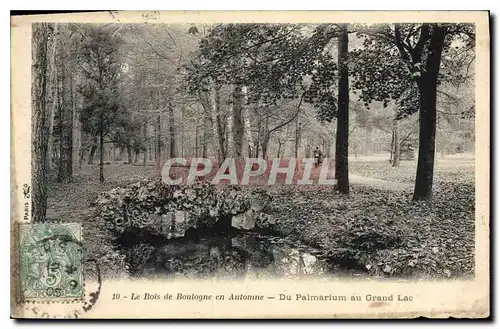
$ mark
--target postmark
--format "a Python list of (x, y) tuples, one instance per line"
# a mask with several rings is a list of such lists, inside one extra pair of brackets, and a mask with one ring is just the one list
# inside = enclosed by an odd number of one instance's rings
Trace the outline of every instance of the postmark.
[(81, 246), (82, 234), (80, 223), (49, 223), (21, 224), (19, 241), (20, 261), (20, 275), (21, 297), (23, 301), (30, 300), (36, 301), (51, 300), (67, 300), (79, 299), (84, 296), (84, 287), (82, 261), (83, 250)]

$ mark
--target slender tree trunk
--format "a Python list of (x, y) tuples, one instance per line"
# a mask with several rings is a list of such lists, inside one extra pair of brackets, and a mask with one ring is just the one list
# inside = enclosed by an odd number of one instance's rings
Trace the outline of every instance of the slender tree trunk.
[(257, 135), (256, 146), (255, 157), (258, 158), (259, 156), (260, 147), (261, 139), (261, 122), (260, 117), (257, 122)]
[(251, 122), (250, 110), (248, 104), (248, 100), (247, 87), (243, 86), (241, 90), (242, 96), (243, 117), (244, 119), (244, 132), (246, 137), (248, 148), (248, 155), (251, 159), (255, 154), (255, 143), (254, 143), (252, 135)]
[(144, 144), (143, 153), (144, 151), (143, 158), (143, 166), (145, 166), (146, 165), (148, 149), (148, 139), (147, 120), (145, 120), (143, 124), (143, 146)]
[(435, 149), (436, 115), (437, 85), (437, 81), (441, 62), (441, 58), (444, 42), (446, 35), (446, 27), (437, 24), (433, 26), (426, 66), (426, 70), (422, 75), (418, 82), (420, 97), (419, 130), (419, 149), (415, 187), (413, 199), (418, 200), (430, 199), (432, 195), (433, 176)]
[[(78, 110), (79, 102), (78, 104), (79, 98), (76, 89), (79, 83), (79, 78), (78, 73), (75, 72), (73, 75), (75, 80), (72, 79), (72, 84), (71, 95), (73, 111), (72, 112), (73, 130), (72, 135), (73, 133), (73, 154), (72, 163), (75, 170), (76, 166), (79, 161), (80, 154), (82, 154), (82, 135), (80, 124), (80, 122), (78, 118), (79, 114)], [(81, 168), (81, 165), (78, 166)]]
[(93, 165), (94, 157), (97, 150), (97, 137), (93, 137), (92, 141), (92, 145), (91, 148), (89, 155), (88, 162), (89, 165)]
[(225, 145), (227, 140), (225, 136), (227, 131), (223, 122), (221, 110), (220, 96), (219, 91), (220, 86), (212, 86), (210, 92), (209, 96), (211, 109), (210, 109), (212, 125), (213, 135), (213, 143), (216, 154), (220, 163), (225, 159), (228, 151)]
[(33, 60), (32, 69), (32, 96), (33, 118), (32, 129), (33, 129), (31, 150), (32, 154), (32, 205), (32, 221), (39, 222), (46, 220), (47, 198), (47, 159), (48, 137), (47, 97), (48, 53), (48, 46), (49, 32), (50, 28), (48, 23), (34, 23), (32, 26), (33, 30), (32, 45), (32, 56)]
[(170, 149), (170, 158), (174, 158), (177, 157), (177, 147), (175, 137), (176, 133), (175, 132), (174, 109), (174, 107), (171, 102), (168, 104), (169, 124), (169, 129)]
[(242, 103), (241, 99), (242, 89), (241, 85), (235, 84), (233, 91), (232, 99), (233, 97), (233, 103), (231, 107), (232, 118), (231, 122), (232, 140), (232, 150), (231, 155), (236, 158), (242, 158), (243, 142), (243, 134), (244, 132), (242, 116)]
[(348, 160), (348, 135), (349, 119), (348, 115), (349, 105), (348, 56), (348, 25), (343, 23), (341, 33), (338, 40), (338, 58), (339, 74), (338, 97), (339, 106), (338, 106), (337, 129), (336, 144), (335, 167), (335, 174), (337, 181), (337, 188), (340, 193), (345, 194), (349, 194)]
[(311, 156), (311, 147), (309, 143), (309, 139), (306, 139), (306, 143), (305, 156), (306, 158), (310, 158)]
[(131, 142), (129, 138), (127, 141), (126, 150), (127, 148), (128, 162), (130, 164), (132, 164), (133, 163), (132, 152)]
[(54, 139), (53, 135), (55, 115), (58, 105), (58, 71), (56, 63), (58, 39), (58, 23), (54, 23), (54, 27), (51, 52), (50, 63), (50, 67), (49, 74), (51, 81), (50, 86), (51, 86), (49, 94), (48, 94), (50, 106), (48, 140), (48, 147), (47, 154), (48, 168), (50, 171), (53, 167), (52, 159), (53, 155), (53, 149)]
[(269, 123), (269, 116), (268, 112), (266, 112), (263, 129), (261, 146), (262, 148), (262, 157), (263, 159), (267, 159), (267, 155), (269, 140), (270, 140)]
[(181, 118), (180, 122), (181, 130), (181, 136), (180, 140), (181, 144), (181, 152), (180, 150), (181, 157), (184, 157), (185, 155), (184, 151), (185, 153), (184, 145), (185, 147), (184, 134), (184, 108), (185, 107), (181, 106)]
[(295, 135), (295, 139), (294, 152), (295, 158), (298, 158), (299, 149), (300, 145), (301, 131), (301, 126), (300, 122), (299, 117), (296, 118)]
[(218, 93), (218, 87), (212, 87), (210, 91), (209, 99), (210, 99), (211, 112), (213, 136), (213, 143), (216, 154), (220, 163), (224, 160), (225, 156), (224, 147), (224, 133), (222, 130), (220, 115), (220, 105)]
[(282, 140), (282, 156), (286, 156), (288, 148), (289, 143), (288, 143), (290, 131), (290, 125), (287, 125), (284, 133), (284, 137)]
[(277, 158), (280, 159), (281, 157), (281, 151), (283, 142), (282, 141), (279, 137), (278, 139), (278, 143)]
[(100, 183), (104, 183), (104, 111), (101, 107), (99, 110), (100, 111), (99, 118), (99, 170), (99, 179)]
[(229, 106), (227, 120), (226, 138), (227, 150), (227, 156), (230, 157), (235, 157), (236, 149), (235, 151), (234, 132), (234, 87), (232, 84), (230, 94), (232, 98), (229, 102)]
[(365, 130), (365, 155), (371, 155), (373, 154), (373, 150), (372, 131), (372, 127), (367, 127)]
[[(199, 146), (199, 125), (197, 121), (195, 124), (195, 157), (198, 158)], [(204, 140), (202, 142), (204, 145)]]
[(226, 146), (227, 142), (225, 135), (226, 130), (225, 128), (223, 129), (224, 126), (220, 114), (218, 114), (216, 119), (216, 123), (218, 131), (218, 137), (220, 153), (221, 159), (225, 159), (227, 156), (228, 151)]
[(400, 136), (399, 121), (395, 119), (393, 123), (393, 132), (394, 140), (393, 145), (394, 143), (394, 149), (392, 165), (394, 167), (398, 167), (400, 162)]
[(84, 161), (85, 148), (83, 147), (80, 148), (79, 159), (79, 169), (81, 169)]
[[(210, 122), (209, 117), (209, 109), (204, 109), (203, 114), (203, 130), (202, 149), (202, 156), (203, 158), (207, 158), (207, 146), (208, 142), (209, 126)], [(216, 145), (215, 143), (214, 146)], [(216, 148), (215, 146), (214, 149)]]
[(61, 88), (59, 94), (59, 135), (59, 154), (58, 177), (58, 182), (67, 183), (72, 182), (72, 176), (73, 142), (73, 106), (71, 97), (72, 85), (72, 79), (71, 72), (68, 67), (67, 59), (65, 55), (61, 56), (62, 61), (61, 76)]
[(155, 157), (157, 173), (160, 173), (161, 169), (161, 120), (161, 116), (159, 112), (156, 117), (155, 132), (156, 137), (155, 140)]
[(261, 146), (262, 148), (262, 157), (263, 159), (267, 159), (267, 154), (269, 141), (270, 137), (269, 133), (265, 133), (267, 134), (263, 137)]
[(389, 161), (392, 165), (393, 160), (394, 150), (394, 128), (392, 131), (391, 141), (390, 150), (390, 159)]

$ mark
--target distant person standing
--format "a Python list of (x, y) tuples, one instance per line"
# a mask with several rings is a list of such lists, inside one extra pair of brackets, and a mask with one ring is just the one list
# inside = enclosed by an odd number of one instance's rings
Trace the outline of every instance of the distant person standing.
[(314, 150), (313, 149), (313, 154), (315, 161), (315, 167), (317, 167), (321, 164), (323, 155), (320, 149), (316, 146)]

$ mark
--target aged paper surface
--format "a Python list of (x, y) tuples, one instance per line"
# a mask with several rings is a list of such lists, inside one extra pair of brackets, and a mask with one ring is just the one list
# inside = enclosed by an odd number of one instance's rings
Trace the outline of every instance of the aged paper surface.
[[(12, 116), (11, 315), (16, 318), (335, 318), (488, 317), (490, 312), (489, 240), (490, 92), (489, 17), (487, 12), (151, 12), (110, 12), (12, 17), (11, 22), (12, 43), (11, 112)], [(351, 194), (343, 200), (355, 200), (358, 193), (382, 193), (377, 200), (391, 200), (391, 193), (406, 194), (406, 203), (431, 212), (395, 212), (385, 204), (372, 203), (375, 218), (360, 228), (351, 222), (373, 210), (351, 208), (336, 197), (322, 200), (320, 210), (313, 207), (297, 216), (310, 217), (306, 224), (289, 231), (276, 229), (282, 219), (272, 211), (264, 217), (259, 215), (267, 198), (250, 196), (249, 211), (239, 212), (241, 204), (229, 204), (229, 212), (206, 215), (218, 224), (204, 227), (192, 213), (203, 213), (206, 199), (215, 204), (228, 195), (224, 186), (206, 193), (195, 187), (193, 200), (189, 189), (180, 188), (171, 195), (145, 196), (141, 202), (155, 204), (144, 213), (134, 213), (128, 208), (141, 191), (158, 191), (153, 178), (167, 158), (217, 158), (216, 121), (217, 115), (203, 120), (203, 103), (218, 104), (209, 90), (206, 98), (191, 100), (182, 75), (202, 40), (215, 26), (230, 23), (262, 23), (272, 46), (298, 38), (313, 34), (317, 26), (389, 26), (389, 30), (362, 30), (376, 42), (386, 42), (384, 32), (402, 30), (402, 52), (421, 58), (422, 63), (413, 58), (413, 79), (429, 73), (433, 67), (416, 71), (436, 53), (431, 50), (439, 26), (447, 26), (447, 33), (458, 33), (465, 39), (444, 46), (473, 53), (457, 64), (473, 78), (469, 89), (458, 83), (454, 75), (438, 85), (438, 94), (448, 94), (451, 107), (438, 96), (436, 148), (433, 201), (411, 201), (418, 153), (418, 112), (390, 121), (388, 133), (379, 127), (376, 139), (387, 139), (387, 148), (371, 141), (369, 151), (364, 135), (359, 151), (353, 126), (349, 126)], [(281, 125), (269, 143), (273, 154), (263, 158), (312, 158), (329, 158), (334, 144), (322, 144), (315, 134), (327, 124), (315, 120), (316, 107), (305, 105), (298, 114), (302, 101), (315, 103), (302, 93), (271, 122), (267, 129)], [(388, 226), (400, 216), (403, 230), (385, 233), (354, 245), (356, 266), (341, 262), (335, 253), (346, 252), (345, 246), (329, 250), (331, 236), (318, 242), (297, 233), (321, 225), (317, 212), (328, 214), (322, 207), (341, 209), (331, 216), (346, 216), (345, 236), (356, 230), (363, 239), (365, 227), (386, 221), (380, 214), (391, 213)], [(396, 151), (400, 168), (411, 167), (411, 179), (393, 179), (372, 175), (357, 173), (358, 151), (369, 158), (384, 152), (385, 172), (393, 169)], [(464, 169), (472, 178), (453, 190), (467, 189), (471, 204), (459, 199), (455, 210), (439, 209), (442, 173), (449, 172), (460, 185)], [(227, 52), (234, 51), (231, 41), (253, 36), (243, 66), (277, 61), (265, 57), (271, 46), (254, 53), (251, 49), (258, 48), (260, 32), (236, 35), (229, 34)], [(438, 236), (444, 231), (433, 231), (443, 217), (460, 224), (472, 213), (471, 237), (459, 230), (458, 235)], [(251, 134), (239, 136), (251, 153), (252, 125), (262, 125), (262, 111), (251, 117), (244, 110), (241, 126)], [(45, 145), (46, 176), (41, 190), (33, 173), (41, 167), (31, 152)], [(237, 137), (232, 102), (221, 102), (233, 120), (221, 123), (228, 129), (228, 153)], [(45, 190), (49, 198), (42, 216), (35, 215), (35, 193)], [(185, 202), (164, 212), (154, 203), (168, 197)], [(287, 211), (293, 218), (295, 209), (309, 206), (314, 198), (294, 199)], [(350, 49), (369, 49), (353, 31), (349, 30)], [(415, 245), (402, 244), (417, 228), (423, 230), (422, 242)], [(322, 52), (337, 58), (338, 33)], [(419, 56), (419, 35), (412, 30), (425, 31), (426, 22), (431, 28)], [(366, 102), (383, 116), (386, 107), (375, 96)], [(351, 89), (371, 89), (382, 77), (357, 88), (354, 75), (350, 76)], [(45, 123), (37, 131), (35, 111), (44, 111)], [(43, 128), (52, 131), (45, 141), (33, 141), (33, 134), (43, 134)], [(441, 68), (452, 63), (452, 53), (443, 53)], [(430, 220), (429, 225), (403, 227), (406, 222)], [(34, 101), (32, 87), (42, 91), (43, 103)], [(201, 130), (213, 144), (202, 151)], [(219, 88), (223, 100), (238, 87)], [(253, 89), (239, 86), (240, 93), (251, 100)], [(470, 259), (446, 252), (463, 248)], [(278, 24), (300, 24), (283, 33)], [(473, 131), (458, 142), (455, 131)], [(271, 223), (274, 230), (253, 230), (257, 226)], [(115, 80), (118, 92), (102, 85)], [(351, 122), (359, 122), (359, 112), (351, 112)], [(229, 213), (229, 229), (219, 227)], [(250, 86), (250, 73), (239, 78)], [(395, 133), (402, 141), (393, 151)], [(473, 25), (472, 36), (460, 29)], [(429, 236), (443, 244), (426, 244)], [(349, 94), (351, 104), (359, 100), (357, 95)], [(259, 145), (261, 128), (253, 136)], [(98, 227), (98, 219), (112, 225)], [(131, 175), (148, 170), (146, 177)], [(452, 169), (441, 170), (446, 163), (452, 163)], [(116, 183), (110, 177), (114, 169), (117, 173)], [(372, 131), (358, 123), (358, 130)], [(474, 240), (469, 247), (463, 237)], [(400, 56), (396, 49), (387, 56)], [(401, 269), (394, 262), (404, 259)], [(304, 33), (293, 34), (305, 25)], [(376, 161), (366, 160), (369, 169)], [(100, 170), (106, 177), (99, 183)], [(132, 147), (136, 137), (142, 142)], [(315, 231), (328, 231), (328, 225)], [(335, 130), (324, 130), (335, 137)], [(371, 187), (368, 192), (357, 186)], [(164, 76), (177, 77), (163, 81)]]

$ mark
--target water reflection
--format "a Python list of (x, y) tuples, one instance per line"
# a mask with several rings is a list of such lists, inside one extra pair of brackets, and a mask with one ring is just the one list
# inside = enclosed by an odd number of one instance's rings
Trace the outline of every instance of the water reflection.
[(309, 247), (290, 243), (282, 238), (260, 235), (256, 233), (241, 233), (236, 235), (223, 237), (219, 236), (202, 238), (195, 240), (182, 239), (178, 240), (171, 240), (160, 246), (155, 246), (145, 243), (138, 244), (126, 251), (130, 271), (133, 276), (148, 277), (167, 276), (191, 278), (212, 277), (253, 278), (276, 277), (293, 278), (307, 276), (318, 276), (326, 274), (329, 270), (326, 262), (318, 251)]

